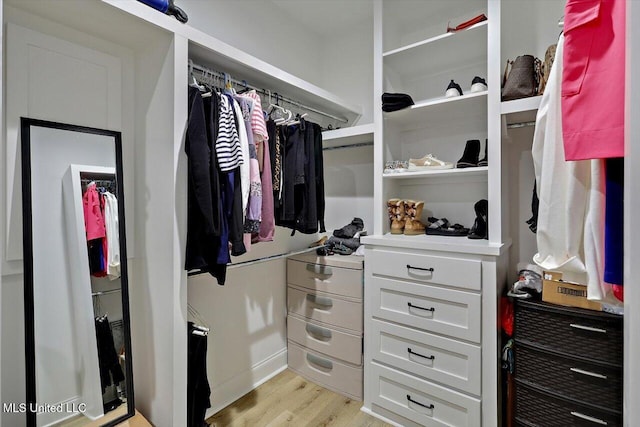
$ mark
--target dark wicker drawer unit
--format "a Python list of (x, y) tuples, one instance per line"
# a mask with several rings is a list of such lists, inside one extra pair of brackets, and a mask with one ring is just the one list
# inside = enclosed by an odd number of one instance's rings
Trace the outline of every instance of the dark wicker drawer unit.
[(560, 427), (575, 426), (622, 425), (623, 377), (623, 330), (622, 317), (588, 310), (558, 306), (542, 302), (516, 301), (514, 339), (515, 337), (516, 425), (521, 426)]
[(516, 424), (531, 427), (571, 427), (576, 426), (593, 427), (600, 426), (615, 427), (622, 426), (622, 415), (601, 411), (555, 395), (540, 391), (529, 385), (516, 379)]
[(537, 350), (524, 344), (516, 344), (515, 349), (516, 369), (516, 379), (535, 384), (544, 389), (557, 392), (569, 398), (573, 398), (606, 410), (622, 413), (622, 404), (623, 386), (622, 369), (588, 363), (559, 354)]
[(544, 348), (615, 366), (622, 366), (623, 358), (623, 338), (622, 317), (583, 309), (563, 307), (541, 302), (517, 301), (515, 320), (516, 325), (515, 338), (524, 342), (536, 345), (540, 348)]

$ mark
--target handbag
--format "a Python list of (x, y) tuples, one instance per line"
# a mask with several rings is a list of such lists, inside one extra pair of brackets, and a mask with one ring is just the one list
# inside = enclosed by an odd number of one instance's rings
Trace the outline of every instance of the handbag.
[(545, 54), (544, 61), (541, 66), (539, 86), (537, 91), (538, 95), (542, 95), (543, 93), (550, 75), (552, 65), (554, 61), (556, 50), (557, 45), (552, 43), (547, 49)]
[(541, 61), (531, 55), (520, 55), (513, 61), (508, 60), (503, 78), (502, 100), (505, 101), (534, 96), (536, 95), (539, 83), (539, 79), (538, 75), (541, 69)]

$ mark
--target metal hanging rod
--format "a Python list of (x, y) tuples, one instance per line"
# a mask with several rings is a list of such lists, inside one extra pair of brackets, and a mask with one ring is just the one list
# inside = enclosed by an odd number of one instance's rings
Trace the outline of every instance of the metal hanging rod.
[(119, 289), (115, 289), (104, 291), (93, 292), (92, 295), (93, 296), (100, 296), (112, 294), (121, 292), (121, 289), (117, 288)]
[(325, 147), (321, 150), (326, 151), (328, 151), (341, 149), (352, 148), (371, 146), (375, 145), (374, 144), (373, 142), (367, 142), (365, 143), (347, 144), (334, 146), (326, 147)]
[(276, 102), (282, 101), (308, 111), (316, 113), (343, 123), (348, 123), (348, 119), (342, 118), (305, 105), (299, 102), (283, 96), (275, 92), (272, 92), (249, 84), (244, 80), (238, 80), (229, 76), (228, 74), (217, 70), (212, 70), (200, 65), (193, 63), (190, 59), (189, 64), (189, 68), (191, 72), (195, 71), (199, 72), (204, 79), (212, 78), (225, 79), (235, 85), (243, 88), (252, 89), (265, 96), (276, 96)]
[(534, 121), (530, 121), (528, 122), (523, 122), (507, 124), (506, 128), (510, 129), (527, 127), (536, 125), (536, 122)]
[[(296, 255), (314, 251), (324, 246), (324, 245), (311, 248), (307, 248), (303, 250), (295, 251), (273, 255), (245, 261), (234, 263), (228, 265), (227, 269), (230, 269), (247, 266), (269, 261), (280, 259)], [(187, 273), (188, 277), (208, 273), (207, 271), (192, 271)]]

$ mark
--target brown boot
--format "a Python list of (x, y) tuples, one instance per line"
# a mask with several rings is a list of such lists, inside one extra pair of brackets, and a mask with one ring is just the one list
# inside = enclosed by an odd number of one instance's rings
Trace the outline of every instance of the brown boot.
[(391, 234), (403, 234), (404, 229), (405, 225), (405, 210), (403, 201), (399, 199), (390, 199), (387, 203), (389, 217), (391, 224)]
[(405, 203), (405, 210), (406, 218), (404, 230), (404, 235), (420, 235), (425, 234), (426, 227), (420, 220), (424, 206), (424, 202), (420, 201), (407, 200)]

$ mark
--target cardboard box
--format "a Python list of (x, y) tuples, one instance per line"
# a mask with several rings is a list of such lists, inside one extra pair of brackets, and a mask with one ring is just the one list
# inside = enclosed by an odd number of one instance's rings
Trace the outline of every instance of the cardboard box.
[(583, 308), (598, 311), (602, 311), (602, 307), (601, 303), (594, 301), (587, 300), (587, 286), (583, 284), (572, 282), (562, 280), (562, 273), (558, 272), (549, 272), (545, 271), (543, 275), (543, 282), (542, 301), (565, 306)]

